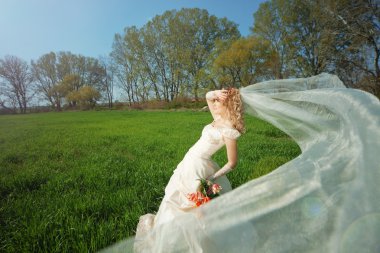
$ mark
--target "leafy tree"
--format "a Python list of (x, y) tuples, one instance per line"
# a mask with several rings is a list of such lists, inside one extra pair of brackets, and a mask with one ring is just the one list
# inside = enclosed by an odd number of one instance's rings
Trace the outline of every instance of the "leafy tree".
[(323, 11), (327, 14), (326, 18), (329, 22), (328, 30), (330, 34), (334, 34), (337, 38), (336, 42), (334, 55), (336, 59), (336, 70), (340, 75), (344, 81), (352, 86), (364, 89), (380, 97), (380, 2), (375, 0), (361, 0), (357, 1), (343, 0), (332, 1), (322, 7)]
[(271, 0), (261, 4), (259, 10), (254, 14), (255, 22), (252, 30), (253, 34), (269, 41), (277, 54), (277, 71), (276, 78), (292, 76), (308, 76), (318, 74), (322, 72), (330, 72), (338, 74), (347, 85), (364, 89), (380, 96), (380, 2), (376, 0), (361, 0), (357, 1), (347, 0), (323, 0), (319, 1), (287, 0)]
[(267, 1), (262, 3), (259, 8), (254, 14), (254, 26), (250, 29), (254, 35), (263, 39), (269, 42), (272, 49), (275, 54), (272, 59), (273, 65), (273, 77), (279, 79), (286, 78), (294, 74), (294, 72), (290, 64), (294, 50), (291, 46), (292, 37), (286, 23), (289, 23), (289, 11), (288, 0), (274, 0), (272, 1)]
[(171, 34), (177, 42), (177, 52), (175, 53), (175, 57), (180, 60), (179, 66), (183, 66), (186, 71), (185, 73), (191, 84), (190, 88), (196, 100), (200, 89), (208, 86), (208, 78), (207, 74), (209, 70), (207, 68), (211, 65), (210, 61), (210, 55), (215, 49), (215, 44), (217, 40), (227, 40), (236, 39), (240, 37), (236, 24), (224, 18), (218, 18), (212, 15), (209, 15), (206, 10), (194, 9), (182, 9), (181, 11), (177, 12), (172, 22), (173, 22)]
[(79, 90), (81, 85), (80, 84), (81, 80), (79, 76), (80, 75), (72, 74), (67, 74), (63, 79), (63, 80), (52, 88), (52, 92), (59, 94), (60, 97), (65, 97), (70, 106), (76, 106), (76, 103), (81, 99), (72, 99), (74, 94), (78, 93)]
[(151, 97), (168, 101), (174, 100), (179, 96), (185, 96), (191, 94), (196, 100), (201, 89), (209, 85), (210, 80), (209, 76), (211, 63), (210, 56), (215, 48), (215, 41), (240, 37), (236, 24), (224, 19), (219, 19), (214, 16), (209, 15), (207, 11), (198, 9), (182, 9), (178, 11), (168, 11), (155, 17), (140, 29), (133, 27), (126, 28), (123, 35), (116, 34), (111, 55), (118, 66), (117, 71), (117, 79), (126, 92), (130, 103)]
[[(138, 92), (139, 85), (138, 85), (140, 78), (147, 76), (147, 78), (143, 78), (143, 81), (147, 79), (151, 81), (151, 84), (154, 88), (156, 96), (159, 100), (160, 96), (156, 82), (156, 77), (150, 65), (148, 64), (144, 50), (142, 40), (142, 32), (133, 26), (125, 29), (124, 37), (116, 33), (113, 44), (113, 49), (111, 53), (111, 57), (114, 63), (113, 67), (115, 75), (121, 89), (126, 92), (129, 103), (138, 102), (140, 93), (142, 101), (147, 94)], [(143, 82), (145, 87), (146, 82)]]
[[(41, 56), (36, 62), (32, 61), (33, 76), (34, 76), (38, 90), (51, 105), (57, 110), (61, 110), (64, 97), (71, 91), (78, 91), (83, 85), (88, 84), (99, 89), (101, 88), (103, 79), (106, 74), (104, 69), (100, 64), (98, 60), (90, 57), (85, 57), (80, 55), (76, 55), (69, 52), (62, 52), (56, 53), (52, 52)], [(76, 100), (71, 101), (75, 106)]]
[(34, 79), (35, 79), (37, 90), (50, 104), (58, 110), (61, 110), (62, 97), (58, 93), (54, 91), (54, 87), (60, 80), (58, 75), (57, 64), (58, 66), (57, 59), (57, 55), (52, 52), (44, 55), (39, 58), (36, 62), (32, 61), (31, 66), (32, 64), (32, 70)]
[(92, 108), (96, 105), (96, 102), (100, 97), (101, 96), (99, 91), (98, 91), (93, 87), (85, 85), (86, 86), (82, 86), (79, 90), (79, 94), (80, 100), (82, 106), (88, 106)]
[(335, 41), (335, 37), (325, 29), (328, 23), (323, 10), (320, 6), (323, 2), (296, 0), (272, 0), (262, 4), (259, 9), (254, 15), (255, 19), (255, 23), (252, 29), (254, 34), (270, 41), (272, 47), (275, 51), (277, 55), (276, 60), (277, 69), (276, 78), (281, 78), (291, 75), (304, 77), (317, 74), (328, 71), (332, 71), (333, 56), (332, 51)]
[(216, 59), (214, 63), (215, 68), (219, 69), (220, 74), (219, 77), (219, 82), (224, 86), (246, 86), (266, 78), (272, 74), (273, 65), (271, 60), (273, 57), (274, 53), (271, 49), (269, 42), (258, 37), (248, 37), (239, 39), (232, 43), (232, 45), (226, 50), (221, 53)]
[(319, 74), (323, 72), (328, 72), (333, 71), (333, 64), (334, 60), (333, 55), (333, 47), (336, 43), (335, 36), (329, 32), (326, 28), (329, 25), (324, 12), (320, 5), (324, 2), (296, 0), (293, 0), (288, 2), (293, 15), (288, 16), (289, 31), (292, 39), (290, 42), (292, 48), (294, 48), (291, 61), (293, 66), (297, 69), (297, 75), (305, 77)]
[(66, 95), (65, 97), (66, 101), (70, 104), (68, 105), (74, 106), (80, 103), (82, 98), (81, 99), (81, 95), (80, 91), (79, 91), (71, 90), (73, 91), (69, 91)]

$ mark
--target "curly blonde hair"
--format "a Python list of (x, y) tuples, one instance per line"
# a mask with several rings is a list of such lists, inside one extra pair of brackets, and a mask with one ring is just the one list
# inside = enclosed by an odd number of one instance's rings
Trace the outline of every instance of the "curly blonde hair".
[(241, 99), (239, 90), (235, 88), (228, 88), (228, 94), (227, 98), (224, 102), (224, 104), (227, 108), (229, 119), (233, 125), (233, 127), (241, 133), (245, 133), (245, 127), (243, 113), (244, 113), (243, 108), (243, 104)]

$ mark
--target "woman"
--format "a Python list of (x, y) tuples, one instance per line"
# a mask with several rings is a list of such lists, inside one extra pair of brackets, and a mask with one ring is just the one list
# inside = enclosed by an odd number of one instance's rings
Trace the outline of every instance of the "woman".
[[(380, 188), (378, 184), (380, 180), (380, 101), (371, 94), (359, 90), (346, 88), (336, 75), (322, 74), (308, 78), (273, 80), (247, 86), (239, 91), (245, 106), (245, 111), (270, 123), (289, 135), (299, 146), (302, 152), (299, 156), (266, 175), (248, 182), (230, 192), (219, 197), (207, 204), (184, 212), (172, 212), (176, 217), (165, 223), (155, 224), (152, 230), (143, 237), (136, 236), (136, 240), (130, 239), (118, 244), (120, 251), (115, 246), (106, 252), (123, 252), (130, 250), (133, 243), (144, 252), (267, 252), (275, 253), (292, 252), (379, 252), (380, 246), (378, 238), (380, 231)], [(228, 166), (220, 172), (199, 169), (199, 159), (186, 159), (195, 153), (192, 148), (178, 167), (167, 187), (170, 193), (189, 165), (197, 163), (196, 171), (204, 171), (193, 177), (216, 177), (230, 170)], [(226, 126), (237, 128), (232, 121), (217, 109), (218, 100), (222, 102), (225, 92), (215, 92), (207, 96), (217, 107), (210, 106), (217, 126)], [(157, 223), (165, 220), (168, 207), (172, 198), (165, 196), (156, 219)], [(230, 138), (224, 134), (222, 139), (227, 143), (239, 135), (235, 129), (229, 128)], [(210, 125), (205, 127), (203, 135), (212, 137), (217, 131)], [(190, 187), (184, 188), (184, 192), (195, 190), (196, 184)], [(191, 180), (185, 179), (183, 184), (190, 184)], [(222, 180), (223, 175), (216, 180)]]
[[(206, 94), (207, 103), (213, 118), (213, 122), (204, 127), (201, 138), (189, 150), (183, 159), (176, 168), (165, 189), (165, 194), (158, 211), (155, 216), (150, 214), (140, 217), (139, 223), (136, 234), (136, 239), (140, 238), (153, 227), (169, 222), (182, 213), (186, 212), (190, 212), (196, 208), (195, 204), (188, 199), (188, 194), (196, 192), (200, 185), (200, 179), (206, 179), (215, 182), (221, 186), (221, 194), (231, 190), (231, 185), (225, 175), (235, 167), (237, 162), (237, 139), (244, 131), (244, 124), (242, 115), (243, 111), (240, 95), (238, 89), (232, 88), (226, 90), (219, 90), (211, 91)], [(228, 162), (220, 169), (216, 163), (211, 160), (211, 156), (225, 145), (226, 146)]]

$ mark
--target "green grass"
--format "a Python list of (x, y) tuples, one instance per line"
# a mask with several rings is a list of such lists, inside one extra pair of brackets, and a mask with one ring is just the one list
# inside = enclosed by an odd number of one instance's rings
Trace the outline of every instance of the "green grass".
[[(156, 211), (164, 193), (164, 188), (176, 166), (187, 151), (199, 138), (202, 128), (212, 120), (210, 114), (202, 112), (184, 111), (180, 112), (158, 111), (153, 112), (141, 111), (90, 111), (88, 112), (74, 112), (0, 116), (0, 252), (94, 252), (125, 238), (133, 235), (140, 215)], [(266, 173), (297, 156), (300, 152), (298, 146), (287, 136), (267, 123), (252, 117), (246, 117), (247, 133), (239, 139), (239, 162), (237, 168), (228, 176), (234, 188)], [(221, 165), (227, 160), (223, 149), (214, 155), (214, 159)]]

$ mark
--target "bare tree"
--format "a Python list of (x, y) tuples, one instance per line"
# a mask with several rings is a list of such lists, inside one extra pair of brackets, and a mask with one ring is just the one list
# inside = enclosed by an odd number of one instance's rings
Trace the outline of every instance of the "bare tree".
[[(32, 91), (32, 86), (33, 80), (28, 63), (19, 58), (15, 56), (5, 56), (5, 58), (0, 60), (0, 77), (2, 78), (1, 87), (1, 92), (3, 96), (6, 96), (11, 105), (16, 102), (19, 108), (21, 113), (26, 113), (28, 103), (34, 95)], [(1, 101), (2, 106), (5, 107), (5, 101)]]
[(7, 92), (1, 85), (0, 94), (0, 108), (2, 112), (12, 113), (16, 113), (17, 109), (17, 102), (15, 97), (14, 94)]
[(103, 79), (101, 81), (101, 91), (103, 92), (108, 103), (108, 107), (111, 108), (113, 107), (113, 100), (114, 84), (114, 80), (116, 68), (115, 63), (114, 63), (112, 58), (110, 57), (100, 57), (99, 62), (104, 71)]

